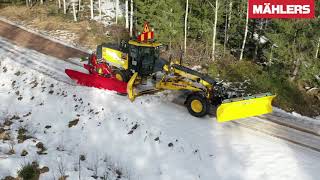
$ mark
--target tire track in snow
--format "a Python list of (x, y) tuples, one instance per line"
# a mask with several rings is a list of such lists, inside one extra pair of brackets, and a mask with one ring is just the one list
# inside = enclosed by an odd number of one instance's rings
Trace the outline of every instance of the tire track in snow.
[[(4, 41), (1, 37), (0, 39), (0, 48), (1, 46), (0, 53), (2, 58), (6, 58), (7, 57), (10, 59), (14, 59), (14, 62), (18, 63), (36, 71), (40, 73), (50, 77), (56, 80), (67, 84), (73, 86), (75, 86), (75, 84), (70, 83), (69, 77), (64, 74), (64, 70), (60, 70), (59, 66), (55, 66), (53, 63), (49, 63), (47, 62), (52, 62), (52, 60), (59, 61), (52, 57), (52, 59), (48, 58), (48, 56), (32, 50), (29, 50), (22, 48), (16, 46)], [(64, 61), (69, 63), (73, 66), (75, 66), (74, 63), (68, 62), (70, 61)]]
[(285, 141), (310, 149), (315, 151), (320, 152), (320, 136), (306, 131), (302, 131), (302, 130), (297, 128), (291, 127), (285, 124), (281, 125), (270, 120), (266, 118), (256, 117), (250, 117), (252, 118), (243, 119), (235, 121), (230, 121), (234, 124), (253, 130), (261, 133), (266, 134)]

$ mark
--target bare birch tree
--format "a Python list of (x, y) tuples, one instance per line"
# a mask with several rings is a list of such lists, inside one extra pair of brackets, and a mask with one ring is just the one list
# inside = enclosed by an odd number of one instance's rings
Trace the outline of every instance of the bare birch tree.
[(128, 9), (128, 0), (125, 0), (125, 28), (128, 29), (129, 28), (129, 24)]
[(187, 28), (188, 16), (189, 2), (190, 1), (186, 0), (186, 6), (185, 17), (184, 28), (185, 26), (184, 33), (184, 53), (186, 53), (187, 45)]
[(115, 16), (116, 24), (118, 24), (118, 19), (119, 5), (119, 0), (114, 1), (116, 2), (115, 8), (116, 8), (115, 12)]
[(318, 58), (319, 54), (320, 42), (320, 36), (317, 44), (317, 47), (315, 55), (315, 58)]
[(243, 54), (246, 42), (248, 31), (248, 24), (249, 20), (248, 5), (247, 7), (246, 22), (245, 28), (245, 32), (243, 41), (241, 51), (239, 60), (241, 61), (243, 58)]
[(94, 19), (93, 8), (93, 0), (90, 0), (90, 9), (91, 15), (91, 19)]
[(227, 29), (228, 21), (228, 15), (227, 8), (225, 8), (225, 20), (224, 35), (224, 40), (223, 53), (224, 57), (225, 55), (226, 49), (227, 39), (227, 35), (228, 27)]
[(66, 0), (63, 0), (63, 9), (65, 15), (66, 13)]
[(272, 65), (273, 53), (273, 49), (275, 46), (276, 45), (272, 44), (269, 57), (268, 65), (271, 66)]
[(101, 0), (98, 0), (99, 12), (99, 19), (102, 20), (102, 11), (101, 4)]
[(76, 3), (78, 2), (72, 2), (72, 6), (74, 19), (75, 23), (77, 21), (76, 8)]
[[(232, 8), (233, 4), (232, 0), (230, 0), (229, 7), (228, 23), (228, 29), (230, 29), (231, 24), (232, 12)], [(227, 36), (227, 43), (229, 39), (228, 33)]]
[(60, 10), (61, 6), (61, 0), (58, 0), (58, 7)]
[(299, 68), (301, 64), (301, 60), (299, 56), (296, 61), (294, 63), (294, 68), (291, 78), (290, 76), (290, 81), (295, 81), (296, 78), (299, 72), (300, 68)]
[(215, 7), (215, 16), (213, 28), (213, 32), (212, 43), (212, 60), (215, 61), (215, 52), (216, 42), (215, 44), (216, 38), (217, 21), (218, 17), (217, 18), (218, 14), (218, 9), (219, 7), (218, 0), (216, 0)]
[(130, 0), (131, 5), (130, 18), (130, 37), (134, 36), (133, 35), (133, 0)]
[(79, 3), (78, 5), (78, 9), (80, 12), (81, 8), (81, 0), (79, 0), (78, 3)]
[(224, 48), (223, 52), (225, 56), (226, 48), (229, 38), (228, 31), (230, 27), (232, 12), (232, 4), (233, 4), (232, 0), (230, 0), (229, 5), (229, 9), (227, 9), (227, 6), (225, 12), (226, 16), (225, 21), (225, 33), (224, 44)]

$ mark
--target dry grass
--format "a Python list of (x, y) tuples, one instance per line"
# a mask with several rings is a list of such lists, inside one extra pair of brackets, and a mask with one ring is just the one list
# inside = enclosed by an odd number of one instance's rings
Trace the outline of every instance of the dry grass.
[(80, 45), (87, 48), (94, 49), (96, 48), (97, 44), (100, 44), (104, 42), (119, 42), (121, 38), (128, 38), (124, 35), (126, 30), (121, 26), (115, 26), (105, 27), (101, 24), (94, 21), (90, 21), (89, 18), (85, 17), (87, 13), (82, 11), (80, 14), (80, 21), (74, 22), (71, 14), (63, 14), (62, 10), (57, 8), (58, 7), (54, 4), (47, 4), (42, 6), (38, 5), (31, 8), (24, 6), (8, 6), (0, 9), (0, 15), (9, 19), (9, 20), (21, 22), (26, 26), (36, 29), (54, 33), (55, 31), (60, 30), (76, 34), (77, 38), (73, 40), (73, 43)]

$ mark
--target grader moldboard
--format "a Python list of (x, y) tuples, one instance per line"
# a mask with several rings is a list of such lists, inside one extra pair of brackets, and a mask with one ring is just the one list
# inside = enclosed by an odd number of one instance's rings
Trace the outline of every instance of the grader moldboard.
[(120, 47), (108, 44), (102, 44), (97, 47), (97, 51), (88, 58), (88, 63), (83, 66), (90, 72), (88, 74), (68, 69), (64, 70), (68, 76), (82, 85), (110, 90), (116, 91), (120, 94), (127, 94), (130, 100), (134, 101), (136, 97), (146, 94), (150, 94), (164, 90), (182, 90), (186, 95), (185, 104), (191, 115), (198, 117), (202, 117), (208, 114), (211, 105), (217, 106), (217, 110), (216, 114), (218, 122), (223, 122), (231, 120), (264, 114), (272, 112), (272, 100), (275, 96), (268, 93), (244, 97), (240, 97), (228, 99), (227, 93), (222, 84), (217, 82), (209, 76), (200, 73), (184, 66), (180, 62), (166, 61), (160, 57), (160, 48), (162, 45), (154, 40), (154, 32), (150, 30), (147, 22), (144, 26), (144, 32), (128, 42), (121, 41)]

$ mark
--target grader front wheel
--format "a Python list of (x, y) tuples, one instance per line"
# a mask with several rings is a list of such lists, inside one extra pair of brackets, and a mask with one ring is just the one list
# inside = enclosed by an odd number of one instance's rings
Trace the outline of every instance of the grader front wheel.
[(130, 78), (127, 72), (123, 70), (118, 70), (115, 72), (115, 76), (117, 80), (125, 82), (128, 82)]
[(196, 117), (202, 117), (206, 115), (209, 109), (209, 103), (207, 99), (203, 95), (196, 93), (197, 94), (193, 94), (188, 97), (186, 103), (187, 108), (190, 114)]

